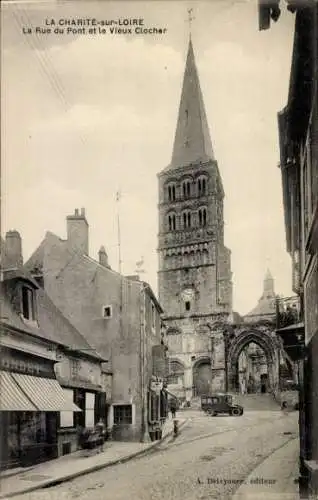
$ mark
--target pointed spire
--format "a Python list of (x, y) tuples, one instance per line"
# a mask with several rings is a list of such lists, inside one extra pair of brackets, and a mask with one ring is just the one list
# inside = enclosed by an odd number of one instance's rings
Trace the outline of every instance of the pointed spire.
[(190, 36), (185, 70), (177, 124), (173, 149), (172, 159), (169, 168), (176, 168), (200, 161), (214, 160), (214, 156), (205, 109), (196, 66), (191, 36)]
[(272, 275), (269, 269), (267, 269), (267, 271), (265, 275), (263, 289), (263, 297), (271, 297), (275, 295), (274, 288), (274, 280)]

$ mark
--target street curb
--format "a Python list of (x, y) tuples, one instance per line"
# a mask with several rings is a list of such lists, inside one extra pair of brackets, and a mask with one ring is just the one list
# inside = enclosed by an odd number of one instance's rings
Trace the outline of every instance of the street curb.
[[(93, 472), (113, 466), (119, 464), (128, 462), (130, 460), (146, 454), (150, 451), (157, 447), (169, 437), (173, 434), (173, 430), (171, 430), (160, 440), (152, 443), (146, 448), (142, 450), (112, 461), (101, 464), (95, 465), (87, 469), (80, 471), (75, 472), (66, 476), (59, 478), (52, 479), (45, 481), (40, 484), (28, 487), (23, 490), (17, 492), (13, 492), (5, 494), (0, 494), (0, 499), (5, 499), (10, 498), (32, 492), (41, 489), (43, 489), (61, 484), (72, 480), (77, 478), (77, 477), (86, 475)], [(188, 421), (188, 419), (179, 424), (179, 431)]]

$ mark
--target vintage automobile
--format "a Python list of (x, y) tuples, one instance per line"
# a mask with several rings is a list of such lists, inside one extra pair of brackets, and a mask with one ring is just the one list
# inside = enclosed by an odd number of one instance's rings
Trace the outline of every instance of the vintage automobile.
[(224, 413), (228, 414), (232, 416), (242, 416), (244, 411), (243, 407), (235, 403), (233, 395), (226, 393), (216, 393), (218, 394), (206, 395), (201, 395), (201, 409), (207, 414), (213, 416)]

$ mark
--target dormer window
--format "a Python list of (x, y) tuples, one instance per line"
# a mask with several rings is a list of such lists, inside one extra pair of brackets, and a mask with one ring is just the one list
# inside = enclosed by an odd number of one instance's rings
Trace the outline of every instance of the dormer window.
[(34, 321), (36, 319), (35, 314), (35, 295), (34, 290), (29, 287), (23, 285), (22, 290), (22, 313), (24, 318), (28, 320)]

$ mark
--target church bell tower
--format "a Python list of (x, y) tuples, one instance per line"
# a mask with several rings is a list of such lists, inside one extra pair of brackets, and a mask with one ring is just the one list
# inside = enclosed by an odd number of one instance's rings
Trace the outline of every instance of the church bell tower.
[(226, 320), (232, 312), (232, 292), (230, 251), (224, 244), (224, 230), (223, 207), (224, 193), (222, 181), (212, 145), (195, 59), (192, 41), (190, 36), (171, 162), (167, 167), (158, 174), (159, 188), (159, 222), (158, 251), (159, 263), (158, 280), (159, 300), (164, 310), (169, 350), (170, 366), (170, 385), (173, 392), (188, 399), (205, 392), (212, 387), (221, 386), (225, 374), (213, 366), (212, 352), (213, 334), (213, 323), (219, 320)]

